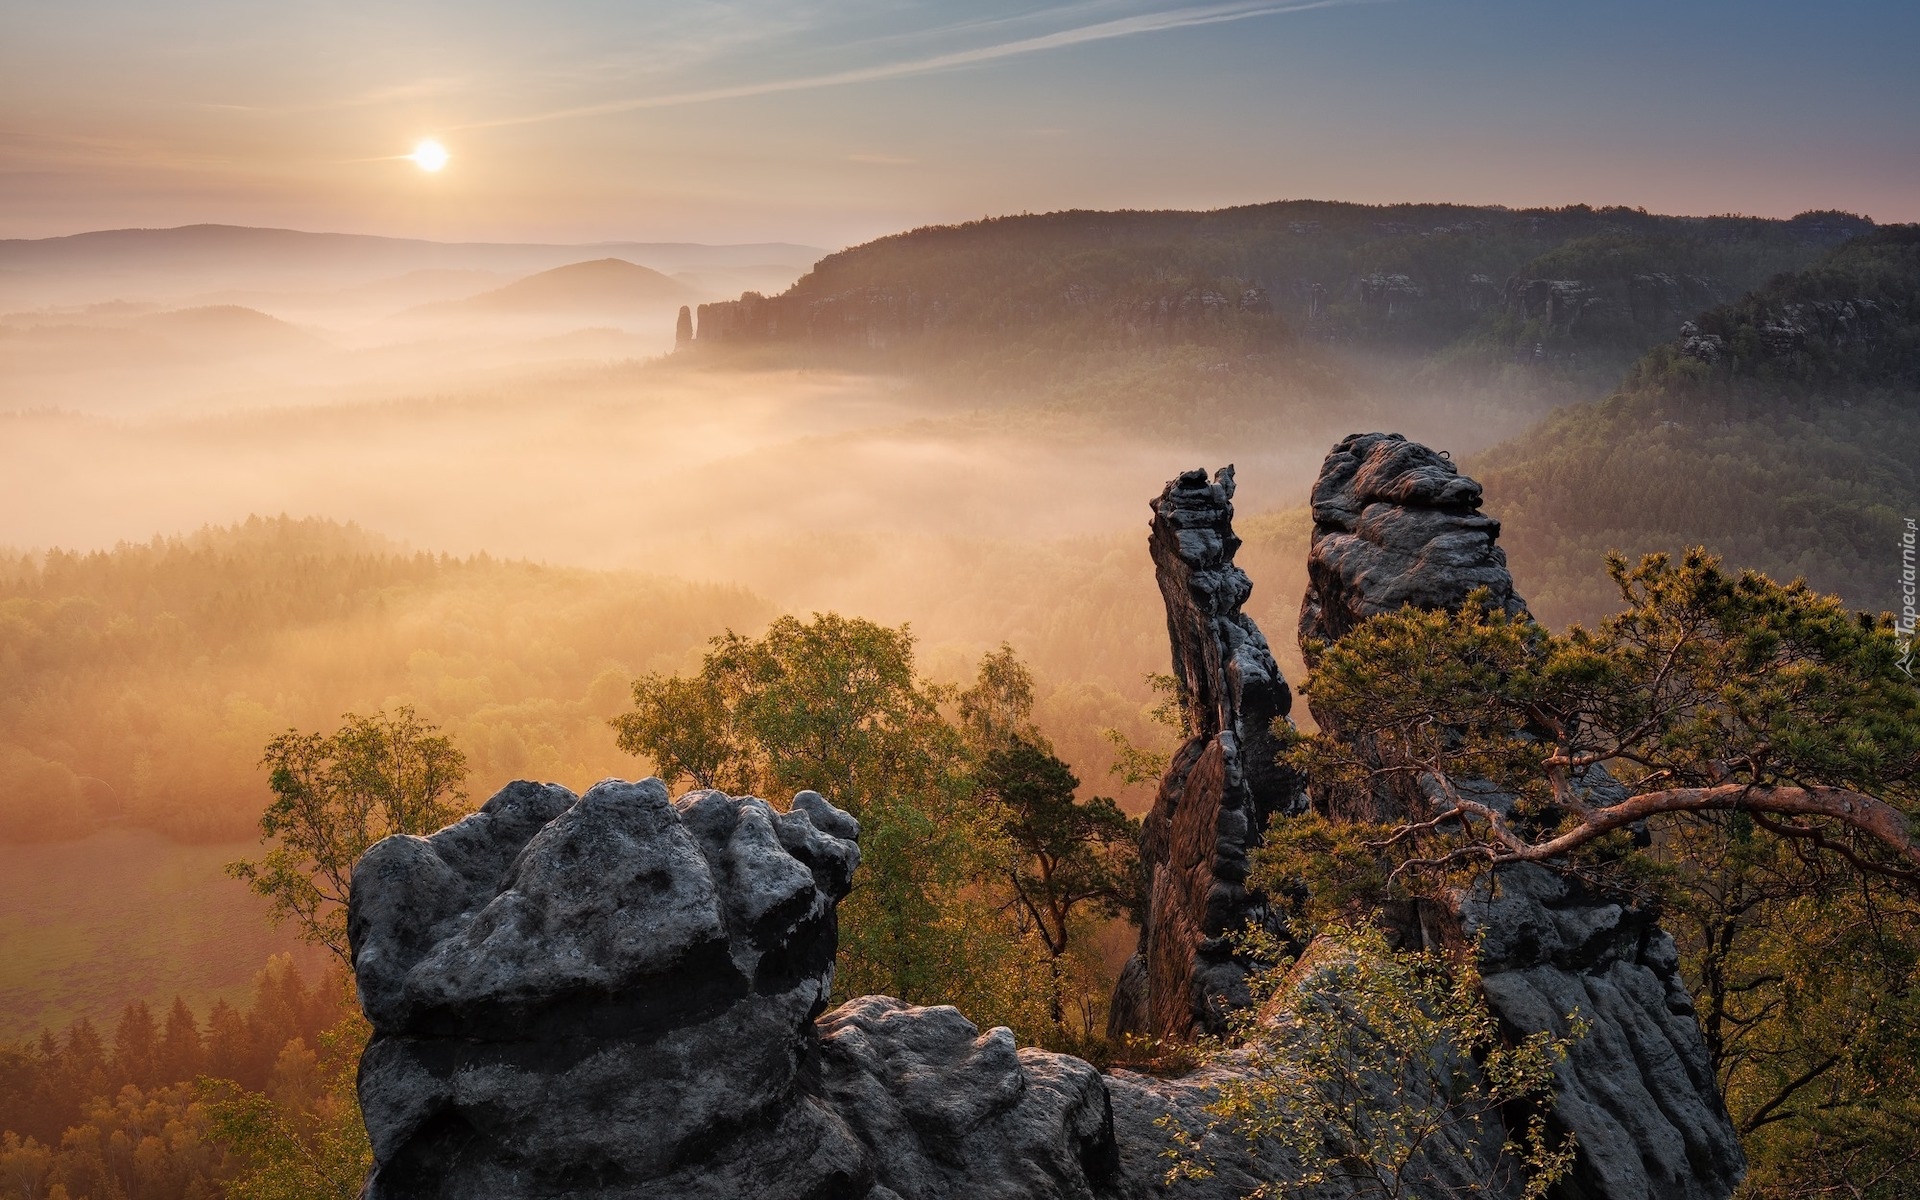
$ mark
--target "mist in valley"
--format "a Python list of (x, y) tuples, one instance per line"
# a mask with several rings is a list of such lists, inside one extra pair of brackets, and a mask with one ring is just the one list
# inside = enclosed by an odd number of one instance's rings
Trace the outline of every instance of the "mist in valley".
[[(617, 748), (610, 726), (640, 675), (697, 672), (712, 637), (759, 633), (775, 616), (833, 612), (912, 629), (920, 674), (964, 685), (985, 653), (1007, 644), (1035, 672), (1037, 722), (1090, 793), (1143, 812), (1152, 791), (1117, 777), (1111, 732), (1164, 749), (1147, 675), (1168, 669), (1165, 618), (1144, 543), (1149, 501), (1179, 471), (1233, 464), (1251, 605), (1289, 679), (1304, 678), (1293, 633), (1305, 580), (1309, 489), (1328, 447), (1348, 432), (1389, 429), (1465, 457), (1522, 433), (1560, 405), (1601, 394), (1674, 317), (1639, 305), (1616, 227), (1651, 221), (1646, 250), (1745, 280), (1822, 252), (1790, 223), (1733, 223), (1731, 233), (1623, 211), (1572, 209), (1414, 230), (1349, 207), (1301, 204), (1233, 213), (1213, 243), (1178, 241), (1179, 225), (1211, 216), (1069, 216), (923, 232), (832, 257), (798, 245), (462, 245), (207, 227), (0, 244), (0, 654), (8, 666), (0, 735), (0, 856), (132, 836), (179, 848), (194, 904), (254, 904), (214, 861), (249, 854), (267, 792), (259, 754), (278, 732), (332, 729), (344, 715), (413, 707), (467, 753), (469, 804), (518, 777), (585, 786), (654, 769)], [(1484, 286), (1432, 290), (1351, 273), (1400, 256), (1449, 280), (1463, 264), (1523, 264), (1562, 245), (1620, 277), (1582, 293), (1591, 315), (1578, 331), (1486, 301)], [(0, 968), (14, 1033), (112, 1007), (91, 983), (60, 984), (23, 951)], [(7, 937), (26, 950), (71, 939), (59, 924), (15, 920)], [(784, 311), (807, 313), (804, 334), (738, 336)], [(197, 976), (231, 999), (239, 958)], [(698, 311), (699, 338), (676, 342), (681, 307)], [(1537, 561), (1513, 563), (1522, 593), (1535, 593)], [(1573, 566), (1554, 564), (1561, 592), (1583, 594)]]
[[(368, 279), (336, 269), (151, 269), (10, 271), (0, 331), (0, 538), (12, 567), (8, 653), (17, 664), (0, 777), (8, 841), (120, 837), (122, 827), (182, 848), (197, 894), (244, 910), (250, 903), (198, 845), (244, 854), (267, 790), (256, 760), (266, 740), (287, 727), (329, 729), (343, 714), (414, 705), (470, 754), (473, 803), (516, 776), (552, 779), (574, 788), (651, 769), (617, 750), (607, 725), (637, 674), (696, 670), (707, 639), (729, 628), (753, 634), (777, 613), (838, 612), (913, 629), (924, 674), (963, 682), (982, 653), (1006, 642), (1037, 672), (1040, 721), (1088, 788), (1143, 810), (1151, 793), (1113, 777), (1106, 728), (1154, 743), (1146, 673), (1166, 670), (1165, 626), (1144, 545), (1147, 500), (1179, 470), (1237, 463), (1256, 613), (1297, 679), (1291, 628), (1303, 579), (1305, 493), (1328, 443), (1346, 430), (1390, 426), (1467, 451), (1445, 406), (1366, 395), (1344, 412), (1309, 411), (1278, 396), (1266, 420), (1190, 414), (1176, 435), (959, 373), (772, 364), (701, 344), (674, 349), (675, 314), (745, 280), (774, 292), (806, 269), (739, 263), (753, 252), (709, 247), (709, 261), (632, 262), (603, 255), (515, 275), (494, 252)], [(299, 585), (341, 598), (230, 636), (214, 624), (158, 650), (179, 609), (253, 595), (193, 557), (304, 556), (317, 566)], [(108, 1007), (145, 985), (51, 987), (35, 966), (0, 981), (41, 998), (8, 1010), (12, 1034)], [(351, 585), (336, 577), (356, 555), (401, 565), (425, 554), (444, 566)], [(139, 571), (204, 576), (177, 595), (114, 593)], [(96, 564), (85, 605), (55, 569), (50, 551)], [(233, 992), (236, 964), (209, 963), (194, 998)], [(27, 924), (10, 936), (40, 945), (55, 927)], [(229, 957), (258, 960), (251, 940)]]

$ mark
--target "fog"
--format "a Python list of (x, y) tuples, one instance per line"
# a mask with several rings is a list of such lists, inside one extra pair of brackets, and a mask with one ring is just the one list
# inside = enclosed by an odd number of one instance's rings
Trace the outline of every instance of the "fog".
[[(240, 853), (266, 797), (259, 748), (280, 729), (329, 729), (341, 713), (413, 704), (468, 752), (476, 801), (516, 776), (575, 786), (650, 769), (618, 751), (606, 726), (638, 673), (696, 669), (706, 639), (728, 627), (753, 634), (776, 612), (834, 611), (914, 628), (923, 673), (961, 682), (985, 650), (1009, 642), (1038, 675), (1038, 720), (1087, 788), (1141, 811), (1151, 792), (1113, 778), (1106, 727), (1154, 742), (1145, 673), (1167, 669), (1166, 629), (1144, 544), (1148, 500), (1178, 471), (1235, 462), (1252, 605), (1290, 679), (1302, 674), (1291, 633), (1304, 580), (1307, 490), (1330, 441), (1353, 429), (1388, 425), (1466, 452), (1517, 426), (1518, 415), (1463, 440), (1465, 404), (1382, 388), (1363, 362), (1338, 366), (1365, 385), (1249, 421), (1226, 409), (1137, 426), (1111, 412), (972, 380), (982, 372), (799, 366), (806, 356), (673, 347), (676, 311), (743, 286), (777, 292), (808, 265), (766, 261), (758, 248), (683, 248), (653, 264), (590, 246), (573, 251), (372, 254), (363, 262), (204, 256), (177, 272), (164, 263), (10, 264), (0, 251), (0, 528), (16, 575), (47, 550), (103, 551), (176, 537), (230, 556), (201, 581), (124, 550), (89, 583), (0, 597), (0, 659), (25, 665), (0, 691), (0, 872), (33, 841), (81, 837), (84, 849), (131, 825), (177, 843), (181, 902), (223, 885), (204, 845)], [(347, 578), (278, 577), (278, 557), (332, 545), (388, 564)], [(408, 551), (550, 564), (551, 570), (467, 566), (424, 572), (393, 555)], [(251, 943), (204, 967), (203, 1000), (259, 958)], [(359, 526), (275, 526), (294, 541), (264, 550), (247, 518), (284, 515)], [(94, 1010), (107, 999), (48, 991), (20, 1014)], [(224, 603), (270, 615), (230, 634), (216, 617)], [(145, 986), (129, 976), (112, 993), (115, 1004)]]
[[(494, 251), (427, 266), (387, 256), (372, 265), (410, 269), (357, 283), (296, 256), (269, 273), (257, 258), (236, 258), (231, 288), (219, 289), (218, 259), (187, 272), (203, 291), (167, 301), (160, 267), (112, 273), (90, 258), (65, 275), (43, 263), (9, 278), (10, 295), (38, 278), (50, 302), (0, 316), (0, 546), (92, 550), (276, 513), (349, 522), (418, 551), (495, 556), (744, 585), (783, 611), (834, 610), (913, 625), (935, 660), (958, 672), (968, 654), (1009, 639), (1059, 686), (1085, 680), (1129, 694), (1166, 656), (1143, 538), (1147, 500), (1178, 470), (1237, 463), (1242, 514), (1299, 509), (1330, 440), (1381, 423), (1465, 452), (1490, 439), (1464, 444), (1457, 409), (1425, 402), (1359, 402), (1296, 427), (1216, 418), (1146, 435), (1119, 423), (915, 375), (749, 365), (699, 346), (673, 353), (675, 302), (710, 298), (699, 279), (756, 277), (770, 291), (806, 267), (740, 263), (748, 248), (678, 249), (671, 274), (609, 257), (514, 276)], [(1282, 561), (1285, 579), (1257, 579), (1256, 611), (1286, 651), (1298, 565)], [(1087, 607), (1125, 611), (1127, 627), (1096, 642), (1070, 614)], [(54, 303), (82, 287), (126, 286), (125, 297), (75, 308)]]

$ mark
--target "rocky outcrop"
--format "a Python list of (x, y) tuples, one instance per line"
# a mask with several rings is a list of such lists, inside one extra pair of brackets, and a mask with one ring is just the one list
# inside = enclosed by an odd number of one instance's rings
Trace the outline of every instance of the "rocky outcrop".
[[(769, 1200), (1159, 1200), (1227, 1200), (1304, 1174), (1286, 1146), (1244, 1143), (1212, 1122), (1205, 1107), (1250, 1068), (1242, 1056), (1174, 1080), (1096, 1069), (1079, 1059), (1018, 1046), (1006, 1028), (981, 1031), (956, 1010), (863, 996), (830, 1011), (838, 909), (859, 864), (859, 823), (809, 791), (784, 811), (759, 799), (698, 790), (672, 801), (660, 781), (608, 781), (579, 796), (557, 786), (513, 783), (469, 818), (427, 837), (388, 837), (358, 863), (348, 913), (354, 968), (374, 1035), (363, 1056), (358, 1088), (375, 1158), (365, 1200), (760, 1197)], [(1565, 1030), (1574, 1012), (1589, 1026), (1560, 1069), (1551, 1119), (1578, 1138), (1579, 1160), (1561, 1200), (1724, 1200), (1744, 1170), (1670, 941), (1649, 910), (1538, 866), (1508, 867), (1401, 923), (1408, 945), (1477, 946), (1487, 997), (1510, 1031)], [(1273, 924), (1263, 896), (1247, 887), (1248, 855), (1270, 822), (1305, 810), (1301, 782), (1275, 759), (1292, 696), (1245, 604), (1252, 586), (1236, 565), (1230, 469), (1182, 474), (1154, 502), (1150, 541), (1191, 736), (1174, 756), (1142, 835), (1151, 888), (1142, 940), (1114, 998), (1119, 1029), (1179, 1038), (1218, 1027), (1224, 1007), (1247, 1002), (1245, 972), (1224, 936), (1250, 922)], [(1314, 491), (1315, 537), (1302, 636), (1338, 638), (1367, 616), (1404, 604), (1455, 605), (1474, 589), (1523, 614), (1474, 484), (1444, 457), (1395, 435), (1367, 434), (1336, 446)], [(1448, 1196), (1497, 1151), (1501, 1130), (1447, 1127), (1409, 1175), (1413, 1198)], [(1185, 1130), (1215, 1162), (1211, 1178), (1165, 1182), (1169, 1128)], [(1317, 950), (1309, 947), (1286, 986), (1315, 987)], [(1328, 1183), (1311, 1194), (1330, 1200), (1369, 1192)], [(1518, 1195), (1517, 1179), (1483, 1195)]]
[(1311, 494), (1313, 528), (1308, 561), (1308, 582), (1298, 632), (1311, 664), (1316, 643), (1335, 641), (1366, 618), (1409, 605), (1432, 609), (1456, 607), (1476, 588), (1488, 588), (1493, 604), (1516, 614), (1525, 610), (1514, 591), (1504, 552), (1497, 544), (1501, 523), (1481, 513), (1481, 485), (1462, 475), (1446, 456), (1396, 434), (1371, 433), (1348, 436), (1329, 452)]
[(736, 300), (699, 305), (696, 340), (704, 343), (731, 342), (809, 341), (823, 344), (880, 347), (921, 332), (939, 323), (944, 312), (943, 302), (909, 287), (869, 286), (819, 296), (793, 290), (772, 298), (749, 291)]
[(1725, 1200), (1745, 1173), (1745, 1158), (1723, 1102), (1673, 941), (1648, 908), (1601, 894), (1542, 866), (1523, 864), (1503, 869), (1458, 898), (1453, 914), (1466, 941), (1479, 943), (1483, 986), (1490, 1005), (1506, 1026), (1523, 1034), (1546, 1029), (1565, 1035), (1569, 1014), (1578, 1013), (1589, 1026), (1556, 1073), (1553, 1118), (1578, 1138), (1578, 1162), (1560, 1194), (1568, 1200)]
[(1579, 280), (1560, 280), (1514, 277), (1506, 284), (1506, 303), (1522, 321), (1539, 320), (1549, 327), (1573, 334), (1590, 313), (1606, 311), (1607, 302), (1595, 286)]
[[(1649, 909), (1529, 863), (1502, 869), (1446, 904), (1426, 902), (1400, 926), (1405, 941), (1478, 946), (1486, 994), (1500, 1019), (1517, 1033), (1567, 1032), (1569, 1014), (1578, 1012), (1590, 1028), (1559, 1070), (1553, 1119), (1578, 1137), (1579, 1163), (1562, 1193), (1575, 1200), (1724, 1200), (1744, 1173), (1744, 1159), (1725, 1109), (1671, 939)], [(1519, 616), (1526, 613), (1497, 542), (1499, 522), (1480, 513), (1482, 489), (1442, 455), (1393, 433), (1348, 436), (1329, 453), (1312, 494), (1314, 527), (1299, 635), (1311, 662), (1318, 645), (1338, 639), (1365, 618), (1409, 605), (1432, 609), (1457, 607), (1482, 588), (1489, 604)], [(1427, 815), (1418, 789), (1350, 797), (1312, 787), (1314, 806), (1331, 817), (1378, 820)], [(1583, 783), (1600, 802), (1625, 792), (1598, 768)], [(1339, 733), (1318, 711), (1322, 732)], [(1481, 798), (1498, 806), (1503, 797), (1487, 791)]]
[(692, 312), (689, 306), (682, 305), (679, 309), (676, 321), (675, 336), (676, 349), (683, 348), (691, 343), (694, 337), (694, 328)]
[[(982, 1032), (956, 1010), (864, 996), (822, 1013), (831, 985), (837, 908), (859, 859), (856, 822), (811, 792), (800, 793), (786, 813), (758, 800), (698, 790), (671, 802), (659, 780), (602, 782), (581, 798), (558, 786), (513, 783), (476, 814), (429, 837), (386, 838), (364, 857), (354, 876), (349, 925), (361, 997), (376, 1032), (363, 1057), (358, 1087), (376, 1161), (364, 1200), (734, 1198), (781, 1200), (1235, 1200), (1260, 1184), (1299, 1179), (1302, 1165), (1279, 1144), (1246, 1145), (1205, 1111), (1245, 1067), (1231, 1061), (1174, 1080), (1098, 1070), (1076, 1058), (1018, 1046), (1005, 1027)], [(1498, 1147), (1485, 1131), (1445, 1129), (1434, 1143), (1430, 1176), (1411, 1194), (1435, 1198)], [(1164, 1119), (1191, 1135), (1216, 1168), (1212, 1177), (1168, 1183)], [(1331, 1200), (1362, 1193), (1334, 1185), (1313, 1193)]]
[(1375, 272), (1361, 277), (1357, 284), (1360, 301), (1365, 309), (1382, 314), (1390, 320), (1402, 314), (1411, 306), (1425, 300), (1427, 295), (1426, 289), (1408, 275)]
[(1104, 1085), (1084, 1061), (1016, 1047), (1005, 1028), (982, 1035), (952, 1008), (917, 1009), (882, 997), (857, 1000), (820, 1019), (832, 985), (837, 901), (847, 893), (858, 858), (856, 821), (807, 791), (784, 813), (760, 800), (698, 791), (671, 802), (660, 781), (604, 782), (579, 798), (556, 786), (513, 783), (476, 814), (429, 837), (389, 837), (365, 855), (354, 875), (349, 930), (363, 1004), (376, 1032), (362, 1059), (359, 1090), (376, 1161), (366, 1200), (429, 1197), (875, 1197), (1091, 1197), (1116, 1187), (1117, 1157)]
[(1227, 935), (1269, 919), (1265, 898), (1247, 887), (1249, 855), (1273, 814), (1298, 811), (1303, 801), (1298, 779), (1277, 761), (1280, 747), (1272, 725), (1287, 718), (1292, 696), (1257, 625), (1242, 611), (1253, 585), (1233, 560), (1240, 543), (1232, 528), (1233, 468), (1227, 466), (1210, 481), (1204, 471), (1189, 471), (1169, 483), (1154, 503), (1149, 545), (1166, 611), (1172, 659), (1190, 735), (1175, 753), (1142, 829), (1142, 856), (1148, 891), (1139, 950), (1122, 974), (1110, 1012), (1110, 1033), (1185, 1038), (1197, 1030), (1220, 1031), (1225, 1007), (1244, 1003), (1247, 964), (1234, 954)]

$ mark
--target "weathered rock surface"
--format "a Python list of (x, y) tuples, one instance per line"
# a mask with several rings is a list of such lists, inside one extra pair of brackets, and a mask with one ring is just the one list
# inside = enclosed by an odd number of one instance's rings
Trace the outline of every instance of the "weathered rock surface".
[[(1444, 911), (1433, 905), (1405, 924), (1413, 941), (1478, 940), (1486, 993), (1500, 1019), (1517, 1032), (1567, 1031), (1567, 1015), (1577, 1010), (1591, 1027), (1559, 1071), (1554, 1119), (1579, 1138), (1579, 1164), (1562, 1193), (1572, 1200), (1722, 1200), (1744, 1174), (1744, 1159), (1709, 1065), (1709, 1057), (1670, 939), (1647, 909), (1572, 881), (1544, 867), (1525, 864), (1502, 869)], [(1409, 605), (1432, 609), (1456, 607), (1484, 587), (1493, 605), (1520, 616), (1526, 612), (1496, 541), (1500, 523), (1480, 513), (1481, 489), (1442, 455), (1394, 434), (1349, 436), (1330, 451), (1313, 492), (1314, 532), (1299, 634), (1311, 661), (1314, 641), (1334, 641), (1367, 617)], [(1363, 797), (1327, 795), (1315, 788), (1314, 806), (1334, 817), (1414, 815), (1421, 793)], [(1598, 768), (1584, 783), (1596, 795), (1623, 791)], [(1336, 733), (1322, 714), (1321, 729)]]
[(1647, 909), (1603, 898), (1541, 866), (1519, 863), (1461, 898), (1457, 910), (1465, 937), (1480, 939), (1484, 990), (1495, 1012), (1514, 1030), (1567, 1032), (1567, 1014), (1578, 1012), (1590, 1025), (1558, 1072), (1554, 1116), (1578, 1137), (1579, 1163), (1563, 1193), (1569, 1200), (1639, 1197), (1685, 1200), (1727, 1197), (1744, 1174), (1745, 1159), (1721, 1098), (1690, 995), (1680, 977), (1675, 945)]
[(1226, 935), (1269, 919), (1265, 898), (1247, 887), (1249, 849), (1257, 845), (1271, 815), (1299, 810), (1304, 800), (1298, 779), (1277, 761), (1280, 746), (1271, 726), (1288, 715), (1292, 694), (1255, 622), (1242, 611), (1253, 585), (1232, 560), (1241, 542), (1232, 530), (1233, 469), (1227, 466), (1210, 481), (1204, 471), (1189, 471), (1169, 483), (1154, 502), (1149, 546), (1166, 609), (1173, 664), (1192, 735), (1174, 754), (1142, 832), (1142, 857), (1149, 885), (1139, 951), (1122, 974), (1110, 1012), (1110, 1034), (1147, 1033), (1175, 1039), (1222, 1028), (1223, 1006), (1245, 1003), (1246, 964), (1235, 957)]
[(1481, 513), (1481, 485), (1460, 474), (1449, 458), (1397, 434), (1369, 433), (1348, 436), (1329, 452), (1310, 497), (1314, 522), (1308, 565), (1308, 585), (1298, 630), (1304, 648), (1341, 637), (1366, 618), (1410, 605), (1422, 608), (1456, 608), (1474, 588), (1489, 588), (1494, 605), (1519, 613), (1525, 607), (1514, 593), (1504, 551), (1496, 544), (1501, 523)]
[(1088, 1197), (1113, 1193), (1118, 1163), (1105, 1089), (1093, 1067), (1074, 1058), (1015, 1048), (1005, 1028), (981, 1034), (952, 1008), (917, 1009), (877, 996), (852, 1001), (819, 1021), (831, 988), (839, 903), (858, 863), (857, 822), (808, 791), (784, 813), (759, 800), (697, 791), (672, 802), (660, 781), (603, 782), (581, 798), (553, 785), (511, 784), (474, 815), (429, 837), (390, 837), (370, 850), (356, 869), (349, 918), (357, 977), (375, 1035), (362, 1060), (359, 1090), (376, 1160), (366, 1197), (732, 1197), (803, 1198)]
[[(1408, 606), (1426, 609), (1456, 608), (1476, 589), (1487, 589), (1490, 605), (1519, 615), (1526, 607), (1515, 593), (1503, 550), (1497, 544), (1501, 523), (1481, 513), (1481, 487), (1441, 454), (1396, 434), (1351, 434), (1330, 450), (1311, 494), (1313, 525), (1308, 562), (1308, 581), (1299, 623), (1299, 640), (1308, 665), (1317, 662), (1317, 646), (1335, 641), (1369, 618)], [(1315, 807), (1334, 818), (1374, 821), (1400, 819), (1422, 804), (1418, 787), (1405, 776), (1391, 776), (1368, 790), (1314, 788)], [(1332, 715), (1316, 709), (1313, 714), (1323, 732), (1341, 734)]]
[(1538, 319), (1548, 326), (1570, 333), (1577, 331), (1583, 319), (1593, 312), (1606, 312), (1609, 304), (1596, 287), (1583, 281), (1513, 277), (1508, 280), (1505, 291), (1507, 305), (1524, 321)]

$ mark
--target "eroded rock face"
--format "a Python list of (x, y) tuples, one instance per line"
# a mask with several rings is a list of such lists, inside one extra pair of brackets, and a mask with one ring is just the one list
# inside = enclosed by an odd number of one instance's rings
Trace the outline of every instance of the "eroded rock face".
[(1236, 959), (1225, 935), (1269, 918), (1264, 897), (1247, 888), (1248, 854), (1275, 813), (1298, 811), (1303, 802), (1298, 779), (1277, 761), (1280, 746), (1272, 727), (1289, 713), (1292, 695), (1258, 626), (1242, 610), (1253, 585), (1233, 560), (1240, 543), (1232, 528), (1233, 468), (1226, 467), (1210, 480), (1204, 471), (1189, 471), (1169, 483), (1154, 502), (1149, 546), (1167, 613), (1173, 668), (1193, 734), (1175, 753), (1142, 829), (1142, 860), (1148, 876), (1148, 902), (1139, 951), (1122, 974), (1110, 1012), (1110, 1034), (1143, 1033), (1182, 1039), (1198, 1029), (1220, 1031), (1224, 1006), (1244, 1004), (1246, 964)]
[(1567, 1195), (1582, 1198), (1651, 1197), (1660, 1200), (1718, 1200), (1731, 1194), (1746, 1170), (1744, 1156), (1724, 1106), (1689, 992), (1680, 976), (1675, 944), (1646, 908), (1610, 901), (1542, 866), (1517, 863), (1460, 898), (1456, 909), (1466, 938), (1480, 940), (1484, 990), (1495, 1012), (1515, 1030), (1567, 1032), (1568, 1014), (1577, 1012), (1590, 1025), (1556, 1075), (1555, 1117), (1579, 1138), (1579, 1161)]
[[(1503, 868), (1447, 905), (1425, 904), (1404, 923), (1402, 936), (1413, 943), (1478, 944), (1486, 993), (1496, 1014), (1515, 1032), (1568, 1031), (1568, 1015), (1577, 1010), (1590, 1027), (1559, 1071), (1554, 1118), (1579, 1138), (1579, 1163), (1563, 1194), (1583, 1200), (1724, 1200), (1744, 1173), (1744, 1159), (1722, 1101), (1671, 938), (1657, 925), (1653, 911), (1563, 877), (1545, 867), (1523, 864)], [(1483, 587), (1492, 605), (1519, 616), (1526, 613), (1497, 542), (1499, 522), (1480, 513), (1481, 489), (1443, 456), (1395, 434), (1350, 435), (1330, 451), (1313, 492), (1314, 534), (1299, 633), (1310, 662), (1317, 642), (1335, 641), (1365, 618), (1409, 605), (1429, 609), (1456, 608)], [(1313, 788), (1314, 807), (1334, 818), (1397, 819), (1426, 814), (1420, 787), (1355, 796)], [(1581, 782), (1598, 804), (1625, 792), (1598, 767)], [(1488, 785), (1462, 782), (1495, 808), (1511, 802)], [(1340, 733), (1322, 714), (1315, 713), (1324, 732)]]
[(1350, 435), (1329, 452), (1311, 495), (1314, 524), (1308, 566), (1308, 587), (1298, 628), (1303, 647), (1311, 656), (1313, 641), (1335, 641), (1368, 617), (1410, 605), (1430, 609), (1457, 607), (1474, 588), (1488, 588), (1494, 604), (1517, 614), (1525, 605), (1515, 594), (1504, 551), (1497, 544), (1500, 522), (1481, 513), (1481, 487), (1441, 454), (1396, 434), (1373, 433)]
[(839, 903), (859, 861), (857, 821), (806, 791), (783, 813), (762, 801), (702, 790), (672, 801), (659, 780), (603, 782), (580, 797), (554, 785), (510, 784), (478, 813), (429, 837), (390, 837), (367, 852), (355, 872), (348, 922), (363, 1004), (376, 1032), (362, 1060), (359, 1090), (376, 1160), (367, 1200), (407, 1197), (832, 1197), (1089, 1196), (1112, 1185), (1117, 1160), (1104, 1089), (1092, 1067), (1072, 1058), (1016, 1048), (1004, 1028), (982, 1035), (953, 1009), (919, 1009), (881, 998), (858, 999), (819, 1021), (831, 989)]

